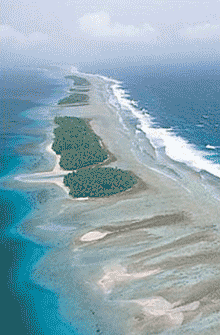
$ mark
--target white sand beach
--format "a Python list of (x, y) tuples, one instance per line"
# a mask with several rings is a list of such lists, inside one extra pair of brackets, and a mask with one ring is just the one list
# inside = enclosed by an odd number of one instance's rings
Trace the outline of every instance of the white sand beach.
[(45, 147), (46, 151), (50, 154), (54, 156), (55, 156), (55, 165), (52, 171), (48, 171), (31, 174), (20, 175), (15, 177), (15, 180), (31, 183), (44, 183), (55, 184), (64, 190), (66, 194), (69, 194), (69, 189), (64, 185), (62, 177), (73, 171), (68, 171), (61, 168), (59, 164), (60, 160), (60, 155), (58, 155), (52, 150), (52, 146), (53, 142), (52, 142)]
[(97, 231), (92, 231), (94, 232), (89, 232), (84, 235), (79, 239), (84, 242), (88, 242), (98, 240), (103, 238), (107, 235), (111, 233), (109, 232), (104, 232), (104, 233)]

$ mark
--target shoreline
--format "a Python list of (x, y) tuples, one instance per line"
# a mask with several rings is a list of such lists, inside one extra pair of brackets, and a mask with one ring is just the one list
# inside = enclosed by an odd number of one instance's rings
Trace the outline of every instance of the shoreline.
[(52, 142), (46, 146), (45, 150), (54, 156), (55, 156), (55, 164), (54, 169), (50, 171), (40, 172), (32, 174), (21, 175), (14, 178), (14, 179), (22, 182), (31, 183), (44, 183), (55, 184), (61, 188), (65, 191), (65, 193), (69, 194), (69, 190), (64, 184), (61, 178), (72, 171), (68, 171), (61, 168), (59, 164), (60, 160), (60, 155), (58, 155), (52, 150), (52, 146), (53, 142)]
[[(28, 175), (21, 176), (15, 177), (15, 181), (16, 180), (24, 182), (41, 183), (51, 183), (56, 185), (60, 187), (68, 194), (70, 199), (82, 201), (83, 200), (91, 200), (96, 201), (100, 199), (107, 199), (112, 197), (116, 197), (125, 198), (130, 195), (136, 194), (147, 189), (147, 185), (139, 178), (135, 175), (138, 180), (132, 187), (124, 191), (102, 197), (84, 197), (86, 198), (78, 197), (73, 197), (69, 195), (70, 189), (64, 184), (63, 179), (64, 176), (76, 170), (66, 170), (61, 167), (60, 164), (61, 155), (57, 154), (52, 148), (54, 141), (53, 141), (46, 146), (45, 150), (54, 156), (55, 156), (55, 165), (52, 171), (48, 171), (36, 173)], [(102, 139), (98, 136), (100, 145), (102, 149), (104, 149), (107, 153), (107, 158), (103, 161), (90, 165), (80, 168), (79, 170), (101, 166), (102, 167), (108, 167), (109, 164), (117, 162), (117, 158), (108, 150), (107, 146), (103, 143)], [(91, 119), (85, 119), (87, 126), (95, 133), (93, 129), (91, 124), (93, 120)]]

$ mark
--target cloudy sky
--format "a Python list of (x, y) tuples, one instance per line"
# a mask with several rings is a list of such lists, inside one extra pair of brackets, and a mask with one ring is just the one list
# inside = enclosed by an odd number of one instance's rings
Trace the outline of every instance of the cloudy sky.
[(101, 62), (127, 61), (131, 62), (156, 62), (160, 60), (188, 59), (192, 58), (199, 59), (219, 59), (220, 47), (220, 0), (115, 0), (37, 0), (33, 1), (27, 0), (3, 0), (2, 8), (1, 33), (1, 43), (5, 57), (17, 55), (49, 60), (76, 64), (85, 63), (93, 64)]

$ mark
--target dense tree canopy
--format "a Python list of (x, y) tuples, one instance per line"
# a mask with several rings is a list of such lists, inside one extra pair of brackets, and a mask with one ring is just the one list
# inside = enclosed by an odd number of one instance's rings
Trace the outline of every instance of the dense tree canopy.
[(61, 155), (60, 166), (67, 170), (73, 170), (92, 165), (96, 164), (103, 161), (107, 159), (108, 153), (101, 147), (99, 138), (91, 129), (84, 120), (74, 117), (56, 117), (54, 122), (60, 126), (54, 129), (55, 138), (52, 148), (57, 154)]
[(85, 88), (72, 87), (74, 88), (70, 88), (69, 91), (70, 91), (73, 92), (71, 91), (85, 92), (89, 92), (89, 89)]
[(90, 83), (87, 79), (83, 78), (73, 75), (69, 75), (64, 77), (67, 79), (72, 79), (74, 81), (74, 85), (81, 86), (89, 86), (90, 84)]
[(84, 103), (88, 102), (89, 98), (88, 95), (79, 93), (74, 93), (58, 101), (58, 105), (63, 105), (68, 104), (79, 103), (86, 102)]
[(66, 170), (75, 170), (76, 172), (70, 173), (64, 177), (64, 183), (70, 190), (70, 195), (74, 197), (102, 197), (111, 195), (130, 189), (133, 185), (137, 183), (137, 177), (129, 171), (124, 171), (120, 169), (108, 167), (98, 167), (94, 165), (107, 159), (108, 155), (107, 151), (101, 146), (99, 137), (94, 133), (85, 120), (75, 117), (55, 117), (55, 123), (59, 126), (54, 131), (55, 139), (52, 148), (57, 154), (61, 155), (60, 164), (61, 167)]
[(75, 172), (69, 174), (64, 177), (64, 184), (71, 189), (69, 194), (75, 197), (100, 197), (109, 196), (126, 190), (132, 188), (133, 185), (137, 183), (137, 177), (129, 171), (124, 171), (120, 169), (108, 167), (103, 168), (99, 167), (95, 167), (93, 168), (81, 169), (75, 173)]

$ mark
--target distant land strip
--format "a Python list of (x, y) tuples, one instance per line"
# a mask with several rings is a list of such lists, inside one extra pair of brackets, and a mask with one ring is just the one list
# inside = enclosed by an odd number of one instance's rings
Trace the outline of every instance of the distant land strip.
[(89, 86), (91, 85), (89, 81), (87, 79), (78, 77), (78, 76), (73, 75), (65, 76), (66, 80), (67, 79), (73, 80), (73, 87), (69, 88), (69, 93), (71, 94), (62, 99), (57, 102), (58, 106), (69, 107), (74, 106), (87, 105), (89, 100), (89, 96), (83, 93), (88, 92), (89, 92)]
[[(102, 167), (99, 165), (108, 164), (117, 159), (112, 155), (92, 129), (89, 123), (92, 120), (73, 117), (66, 117), (55, 117), (54, 121), (58, 126), (54, 131), (54, 140), (52, 148), (60, 157), (60, 167), (64, 169), (74, 171), (64, 177), (64, 183), (70, 190), (69, 194), (73, 197), (79, 198), (96, 197), (104, 197), (130, 190), (140, 179), (133, 172), (110, 167)], [(73, 75), (69, 75), (64, 78), (74, 80), (74, 87), (69, 89), (70, 95), (60, 100), (57, 104), (66, 107), (82, 106), (88, 104), (89, 96), (78, 92), (89, 91), (90, 82), (86, 79)]]
[(87, 79), (73, 75), (69, 75), (64, 77), (67, 79), (72, 79), (74, 81), (74, 85), (79, 86), (89, 86), (91, 85), (89, 81)]

